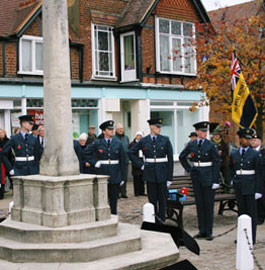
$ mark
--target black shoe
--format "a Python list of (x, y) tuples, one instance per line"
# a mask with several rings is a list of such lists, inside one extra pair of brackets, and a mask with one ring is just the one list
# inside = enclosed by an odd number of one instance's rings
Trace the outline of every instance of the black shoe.
[(121, 195), (121, 198), (128, 198), (128, 196), (126, 195)]
[(212, 235), (211, 234), (207, 236), (206, 236), (205, 240), (210, 241), (212, 241), (214, 239)]
[(197, 234), (193, 236), (195, 237), (193, 238), (198, 239), (202, 239), (206, 238), (206, 234), (200, 233)]
[(237, 244), (237, 240), (234, 240), (234, 243)]

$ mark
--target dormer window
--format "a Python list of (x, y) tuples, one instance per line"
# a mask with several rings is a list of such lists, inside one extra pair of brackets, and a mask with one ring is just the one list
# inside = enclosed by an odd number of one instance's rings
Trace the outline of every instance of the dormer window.
[(195, 27), (194, 23), (177, 21), (161, 18), (156, 18), (156, 51), (157, 67), (157, 71), (161, 73), (181, 75), (196, 75), (196, 58), (195, 35)]
[(93, 76), (94, 79), (116, 79), (115, 74), (115, 66), (114, 47), (114, 43), (113, 28), (111, 27), (92, 24), (92, 42)]
[(19, 45), (19, 74), (34, 75), (43, 75), (43, 39), (42, 37), (30, 36), (25, 35), (20, 38)]

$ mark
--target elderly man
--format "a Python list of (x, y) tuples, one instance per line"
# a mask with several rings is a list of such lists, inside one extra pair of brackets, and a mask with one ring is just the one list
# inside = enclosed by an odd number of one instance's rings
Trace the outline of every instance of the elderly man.
[(116, 138), (121, 142), (124, 149), (125, 155), (125, 177), (123, 185), (121, 185), (120, 190), (120, 194), (122, 198), (128, 198), (127, 193), (127, 185), (128, 169), (129, 159), (128, 155), (129, 145), (129, 140), (128, 136), (126, 136), (124, 132), (124, 128), (122, 124), (118, 123), (116, 127), (115, 139)]
[[(149, 202), (153, 204), (155, 209), (155, 212), (159, 220), (165, 221), (166, 197), (167, 186), (167, 182), (172, 181), (173, 173), (173, 149), (170, 141), (167, 136), (160, 135), (161, 131), (162, 124), (163, 118), (153, 118), (148, 121), (150, 129), (150, 134), (141, 139), (141, 140), (130, 149), (129, 154), (131, 160), (134, 165), (138, 168), (143, 169), (143, 180), (147, 182), (147, 191)], [(142, 150), (145, 160), (139, 157), (139, 150)]]
[[(219, 186), (220, 158), (216, 144), (210, 141), (206, 138), (209, 125), (209, 121), (202, 121), (193, 125), (198, 136), (197, 140), (191, 141), (180, 154), (179, 159), (181, 164), (190, 175), (192, 180), (196, 206), (199, 232), (194, 237), (198, 239), (205, 239), (209, 241), (213, 240), (212, 232), (213, 228), (214, 206), (215, 188), (216, 190)], [(192, 165), (187, 161), (189, 154), (194, 165)]]
[[(14, 175), (18, 176), (33, 175), (39, 173), (38, 159), (38, 153), (37, 138), (33, 136), (30, 132), (32, 129), (33, 124), (34, 116), (30, 115), (23, 115), (19, 117), (21, 128), (19, 134), (13, 136), (4, 147), (2, 153), (2, 158), (5, 165), (11, 176)], [(11, 149), (15, 155), (15, 162), (13, 167), (8, 159), (8, 155)]]
[(94, 125), (90, 125), (88, 134), (86, 135), (88, 136), (87, 139), (86, 144), (90, 144), (94, 142), (97, 138), (97, 136), (95, 132), (96, 132), (96, 127)]

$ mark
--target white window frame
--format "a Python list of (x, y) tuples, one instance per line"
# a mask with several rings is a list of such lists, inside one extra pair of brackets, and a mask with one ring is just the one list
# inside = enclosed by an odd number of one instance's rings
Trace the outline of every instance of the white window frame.
[[(115, 63), (115, 53), (114, 40), (113, 27), (108, 26), (104, 25), (94, 24), (92, 22), (91, 27), (91, 33), (92, 51), (92, 79), (101, 80), (117, 80), (116, 76)], [(112, 29), (111, 33), (111, 37), (112, 55), (112, 70), (113, 76), (101, 75), (97, 75), (96, 72), (96, 60), (95, 37), (95, 31), (94, 26), (100, 26), (110, 28)], [(99, 59), (99, 58), (100, 57), (96, 58)], [(99, 62), (98, 65), (99, 67)]]
[[(43, 37), (32, 36), (28, 35), (24, 35), (20, 38), (19, 43), (19, 69), (18, 74), (33, 75), (43, 75), (43, 70), (37, 70), (36, 67), (36, 43), (40, 43), (43, 44)], [(32, 71), (23, 71), (22, 67), (23, 67), (22, 63), (23, 59), (22, 50), (22, 41), (25, 40), (31, 41), (31, 57), (32, 61), (31, 66), (32, 64)]]
[[(120, 37), (121, 59), (121, 82), (135, 81), (137, 80), (136, 65), (136, 46), (135, 33), (134, 31), (123, 34), (122, 33)], [(134, 50), (134, 66), (135, 68), (131, 70), (125, 70), (124, 67), (124, 38), (131, 35), (133, 36)]]
[[(184, 49), (183, 45), (184, 43), (184, 39), (187, 38), (183, 33), (183, 24), (186, 23), (192, 24), (192, 30), (193, 34), (191, 38), (195, 41), (195, 24), (191, 22), (185, 21), (180, 21), (168, 19), (160, 17), (156, 17), (156, 23), (155, 27), (156, 33), (156, 66), (157, 72), (164, 74), (187, 75), (185, 76), (196, 76), (197, 74), (197, 67), (196, 50), (196, 46), (194, 46), (195, 51), (194, 62), (194, 71), (193, 73), (189, 73), (185, 72), (184, 61), (184, 57), (182, 57), (182, 72), (173, 70), (173, 54), (172, 49), (173, 45), (172, 43), (172, 39), (175, 38), (181, 39), (181, 45)], [(170, 40), (169, 45), (170, 53), (169, 58), (170, 56), (170, 71), (161, 71), (160, 66), (160, 40), (159, 25), (159, 21), (160, 19), (164, 20), (169, 21), (169, 34)], [(172, 21), (181, 23), (181, 29), (182, 35), (179, 35), (171, 34), (171, 23)]]

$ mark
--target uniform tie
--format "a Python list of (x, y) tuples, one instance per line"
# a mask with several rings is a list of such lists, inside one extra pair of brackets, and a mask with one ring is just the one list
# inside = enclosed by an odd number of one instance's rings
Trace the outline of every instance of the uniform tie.
[(108, 139), (107, 142), (108, 146), (110, 146), (110, 139)]
[(154, 135), (153, 140), (152, 138), (154, 145), (156, 140), (155, 136)]
[(44, 140), (45, 139), (41, 138), (41, 142), (42, 148), (44, 145)]
[(242, 149), (241, 155), (242, 159), (245, 153), (245, 149)]
[(202, 140), (199, 140), (198, 147), (199, 148), (200, 148), (202, 144)]
[(26, 132), (25, 136), (25, 140), (27, 143), (28, 139), (28, 134)]

